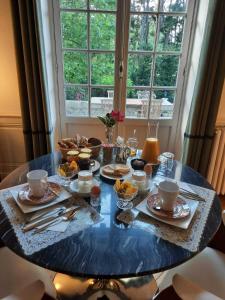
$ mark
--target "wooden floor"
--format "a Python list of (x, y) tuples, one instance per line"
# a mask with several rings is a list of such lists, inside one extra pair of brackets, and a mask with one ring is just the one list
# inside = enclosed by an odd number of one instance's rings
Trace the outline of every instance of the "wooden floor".
[(219, 196), (219, 197), (221, 201), (221, 205), (223, 210), (225, 210), (225, 195), (223, 196)]

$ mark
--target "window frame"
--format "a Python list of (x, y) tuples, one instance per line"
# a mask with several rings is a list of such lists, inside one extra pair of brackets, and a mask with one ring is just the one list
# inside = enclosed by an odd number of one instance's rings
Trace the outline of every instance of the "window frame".
[[(116, 40), (115, 45), (119, 44), (119, 47), (115, 47), (115, 51), (101, 50), (89, 50), (90, 52), (107, 53), (115, 53), (115, 66), (114, 85), (119, 87), (114, 90), (114, 99), (118, 99), (118, 101), (113, 101), (114, 105), (114, 109), (125, 111), (126, 101), (126, 87), (127, 71), (127, 60), (123, 57), (128, 57), (128, 53), (147, 53), (145, 51), (132, 51), (128, 50), (129, 38), (129, 20), (130, 22), (129, 0), (122, 1), (117, 1), (117, 9), (123, 10), (122, 14), (119, 14), (116, 20)], [(183, 35), (183, 42), (182, 49), (179, 55), (181, 56), (177, 75), (177, 87), (166, 87), (166, 89), (169, 90), (176, 90), (176, 95), (174, 105), (173, 117), (170, 119), (159, 118), (160, 125), (165, 126), (172, 126), (174, 123), (177, 124), (180, 117), (181, 105), (184, 100), (184, 91), (187, 72), (187, 60), (192, 47), (192, 42), (190, 38), (193, 33), (194, 28), (192, 28), (193, 19), (196, 14), (195, 11), (197, 9), (196, 0), (189, 0), (188, 8), (187, 12), (141, 12), (142, 14), (155, 15), (186, 15), (186, 18)], [(64, 85), (63, 66), (61, 36), (60, 14), (60, 10), (65, 11), (73, 11), (73, 9), (60, 9), (58, 0), (50, 0), (50, 6), (53, 11), (53, 42), (56, 58), (56, 64), (58, 99), (57, 99), (59, 110), (62, 136), (66, 136), (67, 132), (67, 123), (80, 124), (95, 124), (99, 122), (96, 117), (90, 116), (66, 116), (66, 111), (64, 95)], [(126, 118), (126, 123), (130, 124), (139, 125), (146, 124), (148, 119), (129, 118)], [(172, 53), (174, 52), (166, 51), (162, 52), (146, 51), (153, 55), (165, 53), (166, 55), (173, 54), (178, 55), (178, 52)], [(161, 89), (165, 87), (136, 86), (131, 88), (133, 89), (140, 88), (140, 90), (153, 88), (154, 89)], [(94, 88), (112, 88), (112, 86), (95, 85)], [(124, 40), (121, 39), (121, 27), (124, 31)], [(123, 77), (120, 76), (120, 69), (122, 63), (123, 69)], [(90, 113), (91, 99), (90, 98), (88, 106)], [(82, 86), (82, 84), (72, 84), (72, 86)], [(75, 9), (74, 11), (80, 11), (84, 12), (84, 10)], [(89, 13), (94, 12), (96, 13), (96, 10), (90, 10)], [(115, 13), (115, 11), (106, 11), (109, 13)], [(175, 125), (173, 131), (177, 129), (177, 125)], [(106, 12), (103, 10), (98, 10), (98, 12)], [(132, 12), (132, 14), (138, 14), (138, 12)], [(120, 17), (123, 15), (125, 16), (124, 18)], [(89, 82), (91, 79), (89, 75)], [(91, 86), (90, 82), (87, 83)]]

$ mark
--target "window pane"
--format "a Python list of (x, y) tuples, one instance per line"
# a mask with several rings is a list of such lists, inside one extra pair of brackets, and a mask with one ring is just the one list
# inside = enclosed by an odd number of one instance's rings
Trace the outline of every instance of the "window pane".
[[(171, 94), (167, 93), (169, 91), (153, 91), (147, 90), (127, 89), (126, 110), (126, 117), (131, 118), (147, 119), (150, 114), (150, 119), (171, 118), (173, 113), (173, 104), (168, 101), (168, 98), (164, 98), (160, 96), (165, 96), (165, 92), (169, 96), (174, 98), (174, 91), (171, 91)], [(149, 101), (151, 97), (151, 102)]]
[(187, 7), (187, 4), (188, 0), (162, 0), (164, 1), (160, 1), (160, 6), (159, 10), (161, 11), (170, 12), (182, 12), (186, 11)]
[(113, 107), (113, 89), (94, 88), (92, 89), (91, 90), (91, 116), (95, 117), (96, 116), (101, 116), (112, 111)]
[(139, 118), (143, 119), (147, 118), (148, 108), (149, 98), (150, 92), (151, 91), (147, 90), (127, 89), (126, 109), (126, 117), (129, 118)]
[(90, 19), (91, 17), (90, 23), (91, 47), (93, 49), (101, 49), (114, 50), (115, 48), (115, 43), (116, 21), (116, 16), (113, 14), (93, 13), (95, 14), (91, 14)]
[(60, 7), (63, 8), (82, 9), (87, 9), (87, 0), (60, 0)]
[(131, 0), (131, 11), (139, 11), (137, 12), (146, 11), (157, 11), (158, 5), (158, 0)]
[(86, 13), (78, 13), (62, 12), (61, 15), (61, 27), (62, 33), (63, 47), (72, 48), (79, 48), (86, 49), (87, 47), (87, 17)]
[(156, 16), (144, 15), (131, 15), (130, 26), (130, 31), (129, 35), (130, 37), (129, 46), (129, 50), (153, 50), (154, 46), (155, 35), (156, 25)]
[(164, 118), (172, 118), (173, 114), (174, 103), (175, 95), (175, 91), (173, 90), (154, 90), (153, 93), (153, 98), (161, 101), (161, 117)]
[(137, 86), (135, 85), (144, 86), (148, 86), (150, 85), (150, 81), (152, 64), (152, 56), (150, 55), (128, 54), (128, 74), (127, 85), (130, 86)]
[(173, 16), (169, 16), (161, 15), (159, 19), (159, 37), (157, 46), (157, 50), (160, 51), (177, 51), (181, 50), (182, 39), (183, 35), (184, 25), (184, 17), (180, 16), (177, 17)]
[(114, 54), (93, 54), (91, 58), (91, 83), (94, 84), (109, 85), (113, 85), (114, 83)]
[(73, 52), (69, 52), (69, 51), (64, 53), (64, 74), (65, 82), (68, 83), (84, 84), (88, 82), (88, 71), (87, 54), (83, 53)]
[(66, 116), (87, 116), (88, 114), (88, 89), (83, 87), (72, 87), (66, 86), (64, 89), (64, 94), (66, 109)]
[(177, 73), (178, 69), (179, 60), (179, 56), (171, 55), (158, 55), (157, 57), (156, 55), (155, 73), (154, 82), (154, 86), (176, 86)]
[(116, 0), (90, 0), (90, 9), (109, 10), (116, 10)]

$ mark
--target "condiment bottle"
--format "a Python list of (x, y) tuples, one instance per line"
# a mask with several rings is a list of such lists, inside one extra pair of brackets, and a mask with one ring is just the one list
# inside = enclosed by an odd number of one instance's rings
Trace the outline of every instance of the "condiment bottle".
[(95, 185), (95, 187), (94, 185), (91, 189), (90, 198), (90, 204), (95, 207), (99, 206), (100, 204), (100, 195), (101, 191), (100, 187)]
[(78, 187), (78, 191), (81, 193), (90, 193), (91, 189), (93, 185), (93, 176), (92, 172), (84, 170), (85, 171), (80, 171), (78, 174), (78, 183), (77, 181)]
[(153, 171), (152, 164), (148, 163), (144, 166), (144, 170), (146, 174), (146, 178), (148, 189), (149, 187), (151, 191), (153, 183), (152, 180), (152, 173)]

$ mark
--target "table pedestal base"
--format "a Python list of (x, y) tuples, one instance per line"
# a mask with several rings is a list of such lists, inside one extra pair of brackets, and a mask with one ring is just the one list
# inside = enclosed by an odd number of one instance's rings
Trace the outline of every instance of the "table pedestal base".
[(119, 299), (124, 300), (140, 300), (151, 299), (157, 290), (157, 285), (154, 279), (151, 275), (131, 278), (121, 279), (93, 279), (77, 278), (58, 273), (55, 277), (54, 282), (59, 300), (98, 300), (102, 299), (107, 300), (115, 300)]

